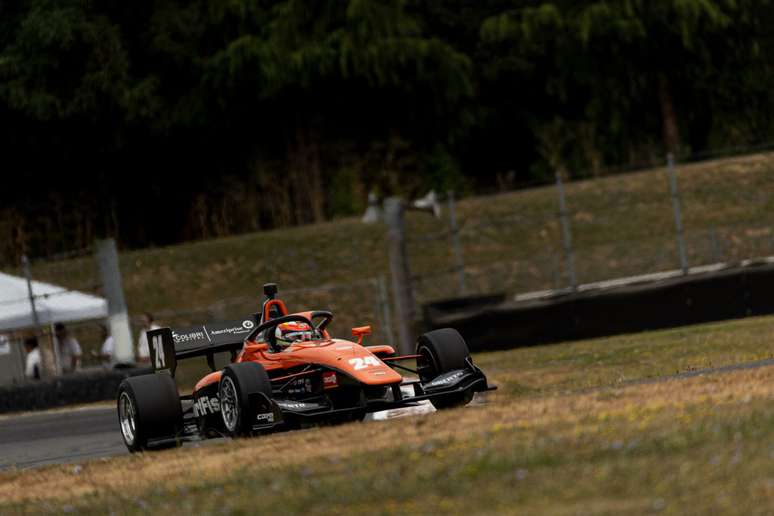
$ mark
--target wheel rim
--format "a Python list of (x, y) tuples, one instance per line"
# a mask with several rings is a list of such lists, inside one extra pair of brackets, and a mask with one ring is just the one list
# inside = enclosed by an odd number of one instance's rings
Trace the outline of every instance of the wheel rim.
[(234, 382), (230, 377), (225, 376), (221, 382), (219, 399), (221, 412), (224, 424), (229, 431), (235, 431), (239, 417), (239, 404), (237, 400), (236, 389)]
[(136, 412), (133, 401), (127, 392), (123, 392), (120, 397), (119, 402), (119, 420), (122, 434), (126, 444), (133, 445), (136, 437)]

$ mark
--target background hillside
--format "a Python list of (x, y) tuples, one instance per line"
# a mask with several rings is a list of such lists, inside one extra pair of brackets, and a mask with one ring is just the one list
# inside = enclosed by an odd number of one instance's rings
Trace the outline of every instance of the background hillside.
[[(259, 301), (261, 283), (276, 280), (291, 308), (312, 307), (333, 309), (336, 315), (333, 328), (338, 335), (346, 335), (351, 326), (372, 323), (376, 339), (386, 340), (384, 304), (391, 304), (390, 294), (379, 289), (379, 278), (390, 289), (384, 224), (365, 225), (357, 218), (344, 218), (331, 222), (121, 253), (121, 268), (130, 314), (150, 310), (164, 323), (175, 325), (231, 317), (254, 312)], [(680, 268), (666, 168), (570, 183), (566, 189), (579, 283)], [(569, 285), (562, 245), (556, 188), (548, 186), (501, 194), (465, 198), (457, 203), (467, 294), (506, 293), (510, 295), (550, 288), (563, 288)], [(774, 154), (767, 153), (681, 166), (677, 169), (689, 265), (695, 266), (774, 255), (773, 205), (774, 201)], [(446, 211), (439, 220), (420, 212), (408, 212), (408, 248), (417, 299), (422, 302), (460, 295), (458, 276)], [(93, 257), (34, 263), (33, 277), (88, 291), (97, 283)]]

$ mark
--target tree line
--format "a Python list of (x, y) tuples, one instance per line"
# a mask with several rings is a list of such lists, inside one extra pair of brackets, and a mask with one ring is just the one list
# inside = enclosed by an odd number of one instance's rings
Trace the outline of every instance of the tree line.
[(619, 0), (597, 1), (453, 0), (134, 0), (28, 0), (0, 3), (0, 147), (3, 185), (0, 189), (0, 263), (17, 263), (21, 253), (42, 256), (89, 245), (94, 238), (112, 234), (125, 247), (139, 247), (314, 222), (362, 211), (368, 191), (413, 195), (431, 188), (478, 192), (547, 180), (558, 166), (574, 177), (598, 174), (606, 168), (663, 161), (665, 152), (690, 153), (772, 140), (773, 36), (774, 8), (765, 0)]

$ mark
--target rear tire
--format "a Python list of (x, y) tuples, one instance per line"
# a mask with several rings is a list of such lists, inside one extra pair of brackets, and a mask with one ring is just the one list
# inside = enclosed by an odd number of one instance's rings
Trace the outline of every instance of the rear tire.
[[(454, 328), (444, 328), (425, 333), (418, 338), (416, 349), (416, 354), (421, 356), (417, 359), (418, 373), (422, 382), (427, 382), (446, 372), (467, 368), (470, 357), (470, 352), (463, 338)], [(473, 392), (466, 391), (429, 399), (434, 407), (439, 410), (465, 405), (473, 399)]]
[(120, 383), (117, 399), (117, 408), (120, 430), (125, 444), (131, 453), (149, 449), (149, 442), (153, 440), (167, 438), (167, 442), (154, 447), (162, 448), (171, 446), (179, 446), (180, 442), (177, 438), (182, 428), (182, 409), (176, 385), (173, 378), (166, 374), (151, 374), (127, 378)]
[(233, 364), (225, 368), (221, 377), (218, 393), (221, 414), (226, 433), (232, 437), (252, 436), (252, 427), (257, 415), (250, 401), (251, 395), (261, 393), (271, 399), (272, 391), (271, 383), (265, 370), (261, 364), (250, 362)]

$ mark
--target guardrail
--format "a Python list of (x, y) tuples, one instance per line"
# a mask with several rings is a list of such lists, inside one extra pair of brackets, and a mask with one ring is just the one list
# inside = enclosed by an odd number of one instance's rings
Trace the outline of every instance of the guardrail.
[(425, 325), (429, 328), (452, 327), (460, 331), (473, 351), (502, 349), (674, 327), (774, 313), (774, 258), (760, 260), (690, 269), (686, 276), (679, 271), (579, 286), (577, 290), (570, 289), (540, 292), (533, 296), (518, 296), (515, 300), (498, 304), (487, 304), (464, 310), (445, 310), (441, 302), (425, 307)]

